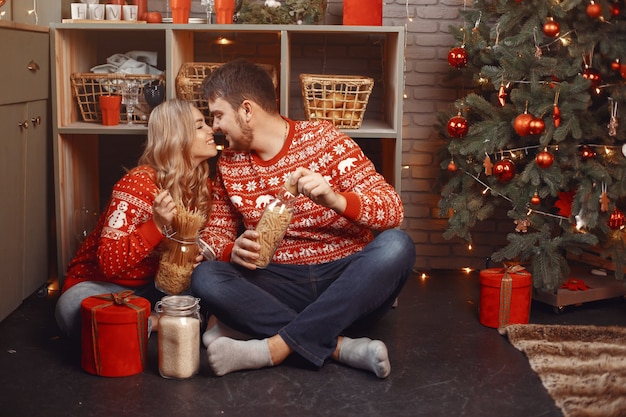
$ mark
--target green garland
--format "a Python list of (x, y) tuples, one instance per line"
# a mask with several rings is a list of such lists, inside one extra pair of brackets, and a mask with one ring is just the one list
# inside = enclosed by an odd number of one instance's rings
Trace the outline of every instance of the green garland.
[(250, 0), (243, 0), (242, 6), (237, 16), (237, 23), (246, 24), (318, 24), (322, 23), (326, 10), (327, 0), (287, 0), (281, 1), (281, 7), (267, 7), (262, 3), (251, 2)]

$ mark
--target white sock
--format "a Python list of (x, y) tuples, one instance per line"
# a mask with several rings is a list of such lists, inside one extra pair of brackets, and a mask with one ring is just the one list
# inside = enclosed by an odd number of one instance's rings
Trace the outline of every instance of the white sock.
[(352, 339), (344, 336), (339, 351), (339, 362), (357, 368), (372, 371), (380, 378), (386, 378), (391, 373), (391, 366), (388, 357), (388, 352), (386, 346), (382, 341), (365, 338)]
[(232, 339), (243, 340), (248, 340), (252, 338), (252, 337), (248, 335), (231, 328), (223, 323), (217, 320), (216, 316), (211, 316), (207, 324), (207, 328), (202, 337), (202, 341), (205, 347), (208, 347), (215, 340), (220, 337), (228, 337)]
[(232, 339), (227, 337), (219, 337), (209, 344), (207, 351), (209, 364), (214, 373), (218, 376), (222, 376), (234, 371), (250, 369), (257, 369), (265, 367), (273, 366), (271, 358), (267, 339), (259, 340), (258, 339), (241, 341)]

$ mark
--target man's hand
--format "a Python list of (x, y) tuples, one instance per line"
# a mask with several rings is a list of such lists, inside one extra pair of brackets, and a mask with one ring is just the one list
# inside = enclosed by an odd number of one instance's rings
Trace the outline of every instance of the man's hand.
[(259, 243), (258, 244), (259, 233), (254, 230), (246, 230), (236, 239), (231, 254), (231, 261), (248, 269), (253, 270), (257, 268), (255, 264), (250, 262), (258, 260), (261, 247)]
[(292, 173), (288, 182), (292, 185), (297, 185), (297, 189), (299, 193), (305, 195), (317, 204), (334, 210), (338, 213), (343, 213), (346, 207), (346, 199), (340, 194), (335, 192), (321, 174), (304, 168), (299, 168)]

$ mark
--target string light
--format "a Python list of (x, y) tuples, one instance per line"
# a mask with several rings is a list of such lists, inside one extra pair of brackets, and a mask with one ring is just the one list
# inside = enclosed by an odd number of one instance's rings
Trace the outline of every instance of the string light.
[(34, 15), (35, 19), (35, 24), (38, 24), (39, 22), (37, 11), (37, 0), (33, 0), (33, 8), (27, 12), (29, 16), (30, 15)]
[(406, 0), (405, 3), (406, 17), (409, 22), (411, 22), (413, 21), (413, 17), (409, 14), (409, 0)]

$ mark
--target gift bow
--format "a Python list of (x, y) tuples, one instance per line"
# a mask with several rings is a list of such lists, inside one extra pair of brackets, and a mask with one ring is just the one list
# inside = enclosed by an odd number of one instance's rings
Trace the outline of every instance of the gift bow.
[(139, 317), (137, 321), (137, 331), (139, 340), (140, 355), (143, 369), (146, 364), (146, 351), (145, 336), (147, 332), (145, 315), (142, 307), (129, 302), (135, 297), (133, 290), (125, 290), (118, 293), (113, 293), (96, 295), (93, 297), (109, 301), (109, 303), (104, 303), (93, 307), (91, 313), (92, 341), (95, 363), (97, 374), (101, 374), (100, 350), (98, 342), (98, 329), (96, 317), (96, 311), (113, 305), (120, 306), (125, 306), (137, 311)]
[[(129, 301), (134, 297), (134, 290), (125, 290), (118, 293), (114, 293), (97, 295), (94, 297), (110, 301), (116, 305), (125, 305), (133, 308), (137, 307), (133, 305), (134, 304), (129, 305)], [(109, 306), (113, 304), (104, 304), (101, 306)]]
[(510, 317), (512, 293), (512, 284), (513, 280), (511, 275), (512, 273), (523, 274), (529, 274), (522, 265), (515, 263), (504, 263), (504, 274), (502, 280), (500, 292), (499, 317), (499, 328), (509, 323)]

